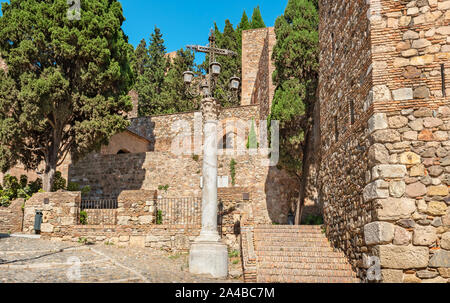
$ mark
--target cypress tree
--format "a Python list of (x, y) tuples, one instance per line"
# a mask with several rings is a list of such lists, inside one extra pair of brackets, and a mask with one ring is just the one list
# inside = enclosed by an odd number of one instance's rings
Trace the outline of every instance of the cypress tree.
[(319, 18), (317, 0), (289, 0), (285, 13), (276, 20), (275, 29), (277, 40), (273, 53), (276, 69), (273, 75), (273, 79), (277, 87), (272, 104), (271, 114), (267, 120), (280, 120), (280, 166), (300, 177), (302, 173), (302, 169), (306, 135), (312, 124), (311, 119), (316, 99), (316, 91), (318, 79), (318, 59), (319, 49), (318, 22)]
[(163, 36), (159, 28), (155, 27), (155, 31), (151, 34), (150, 43), (148, 50), (148, 64), (144, 64), (144, 73), (138, 77), (136, 87), (139, 97), (139, 101), (138, 112), (139, 116), (147, 116), (156, 114), (160, 112), (164, 106), (162, 103), (161, 95), (164, 82), (165, 75), (167, 72), (169, 62), (166, 57), (166, 50), (164, 44)]
[(254, 9), (252, 17), (251, 26), (252, 29), (265, 28), (266, 26), (263, 20), (260, 10), (259, 6), (258, 6)]

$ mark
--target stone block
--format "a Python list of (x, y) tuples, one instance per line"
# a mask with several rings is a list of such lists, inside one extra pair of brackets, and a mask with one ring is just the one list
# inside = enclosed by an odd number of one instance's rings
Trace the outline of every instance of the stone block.
[(364, 233), (365, 241), (366, 245), (374, 245), (391, 243), (394, 238), (394, 225), (390, 223), (386, 222), (373, 222), (364, 226)]
[(404, 181), (393, 181), (389, 182), (389, 191), (391, 196), (395, 198), (401, 198), (404, 194), (406, 189), (406, 185)]
[(425, 246), (429, 246), (436, 242), (437, 238), (436, 230), (434, 227), (430, 226), (416, 226), (414, 230), (413, 237), (413, 243), (414, 245)]
[(383, 283), (402, 283), (403, 281), (403, 272), (402, 270), (386, 269), (382, 269), (382, 279)]
[(386, 198), (388, 199), (377, 200), (380, 207), (376, 211), (376, 213), (378, 220), (389, 220), (409, 219), (416, 210), (416, 205), (415, 200), (411, 199), (403, 198)]
[(399, 269), (416, 269), (427, 268), (429, 261), (429, 250), (427, 247), (413, 246), (403, 246), (387, 245), (379, 246), (379, 255), (382, 268)]
[(407, 175), (407, 170), (405, 165), (395, 165), (381, 164), (383, 165), (378, 165), (373, 168), (372, 171), (372, 179), (374, 180), (378, 179), (393, 178), (403, 178)]
[(393, 244), (396, 245), (408, 245), (411, 243), (412, 235), (409, 231), (401, 227), (397, 226), (395, 228)]
[(428, 203), (427, 212), (429, 214), (435, 216), (442, 216), (446, 214), (448, 206), (447, 207), (446, 203), (437, 201), (432, 201)]
[(378, 130), (372, 133), (372, 137), (374, 141), (374, 142), (381, 143), (393, 143), (400, 142), (401, 138), (400, 134), (398, 131), (390, 129), (385, 129), (383, 130)]
[(41, 225), (41, 232), (44, 233), (52, 233), (54, 230), (54, 226), (52, 224), (48, 223), (44, 223), (42, 224)]
[(393, 99), (396, 101), (408, 100), (413, 99), (413, 89), (411, 88), (402, 88), (400, 89), (399, 89), (392, 91)]
[(369, 132), (371, 133), (377, 130), (380, 130), (388, 128), (388, 122), (386, 114), (382, 113), (376, 113), (370, 118), (368, 122)]
[(377, 143), (372, 145), (369, 149), (369, 153), (368, 155), (370, 164), (373, 165), (380, 164), (384, 164), (388, 163), (389, 159), (389, 152), (383, 144), (382, 144)]
[(413, 165), (421, 163), (421, 157), (415, 153), (411, 152), (405, 152), (400, 155), (400, 163), (403, 164), (409, 165)]
[(439, 185), (441, 186), (432, 186), (428, 187), (428, 195), (431, 196), (446, 196), (450, 193), (449, 192), (448, 186), (444, 185)]
[(425, 185), (419, 182), (415, 182), (417, 183), (410, 184), (406, 186), (406, 191), (407, 196), (412, 198), (421, 197), (427, 194), (427, 189)]
[(365, 187), (363, 191), (363, 198), (365, 202), (367, 202), (372, 201), (376, 199), (380, 199), (389, 197), (388, 183), (382, 180), (376, 180)]
[(435, 251), (429, 262), (429, 266), (433, 268), (450, 268), (450, 251), (444, 250), (440, 249), (442, 250), (439, 250)]
[(450, 250), (450, 232), (446, 232), (448, 233), (444, 233), (442, 236), (440, 244), (441, 244), (441, 248), (448, 250)]

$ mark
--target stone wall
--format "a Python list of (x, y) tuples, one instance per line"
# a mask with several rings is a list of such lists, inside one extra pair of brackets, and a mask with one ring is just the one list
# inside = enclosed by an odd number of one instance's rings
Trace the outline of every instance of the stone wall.
[(22, 207), (24, 204), (24, 199), (17, 199), (10, 204), (9, 207), (0, 207), (0, 233), (16, 233), (22, 231), (23, 212)]
[[(367, 281), (366, 271), (371, 257), (377, 257), (382, 265), (382, 282), (448, 282), (450, 259), (449, 236), (449, 204), (448, 157), (450, 152), (448, 71), (450, 35), (449, 19), (450, 1), (425, 0), (415, 1), (360, 1), (349, 2), (321, 0), (321, 70), (320, 93), (322, 145), (321, 198), (325, 203), (324, 210), (328, 235), (334, 244), (345, 252), (358, 270), (359, 277)], [(333, 41), (333, 31), (350, 33), (343, 37), (341, 44)], [(353, 126), (348, 126), (349, 115)], [(368, 14), (369, 4), (373, 10)], [(351, 60), (358, 56), (359, 61)]]
[(261, 104), (264, 113), (269, 108), (274, 94), (275, 88), (272, 81), (272, 74), (275, 68), (272, 59), (272, 54), (276, 39), (273, 26), (268, 28), (256, 29), (243, 31), (242, 36), (242, 94), (241, 105)]
[(101, 150), (101, 154), (118, 154), (119, 152), (124, 153), (142, 153), (150, 151), (150, 142), (146, 139), (139, 136), (129, 131), (125, 131), (112, 136), (107, 146), (102, 146)]
[[(203, 134), (201, 112), (189, 112), (176, 114), (137, 118), (131, 120), (131, 125), (129, 128), (130, 131), (150, 141), (150, 151), (165, 152), (170, 151), (175, 138), (178, 136), (183, 134), (184, 128), (188, 128), (192, 134), (197, 131), (201, 136)], [(253, 119), (259, 124), (259, 107), (255, 105), (250, 106), (236, 107), (223, 109), (220, 114), (219, 119), (224, 125), (227, 120), (234, 119), (239, 119), (246, 122), (250, 121)], [(194, 139), (192, 137), (192, 143), (194, 143)], [(183, 123), (179, 124), (181, 120)], [(248, 135), (249, 130), (247, 130)]]
[[(371, 97), (371, 64), (369, 26), (365, 13), (368, 8), (364, 1), (334, 1), (321, 0), (320, 5), (320, 71), (319, 82), (320, 122), (320, 139), (321, 143), (319, 177), (319, 208), (323, 208), (328, 237), (334, 246), (345, 252), (354, 267), (357, 268), (367, 248), (364, 244), (364, 226), (372, 221), (372, 214), (374, 206), (363, 201), (362, 193), (366, 183), (366, 172), (368, 168), (368, 151), (370, 140), (367, 128), (368, 115), (367, 104)], [(364, 276), (364, 268), (358, 275)], [(354, 114), (352, 119), (351, 113), (352, 109)]]
[[(91, 192), (83, 198), (94, 200), (99, 199), (116, 199), (124, 190), (155, 190), (168, 184), (167, 192), (159, 190), (159, 195), (169, 198), (192, 197), (201, 197), (200, 181), (202, 174), (202, 157), (184, 156), (176, 156), (169, 152), (150, 152), (139, 154), (105, 155), (93, 154), (71, 166), (69, 172), (69, 181), (78, 183), (82, 186), (91, 186)], [(263, 165), (267, 157), (260, 155), (248, 155), (236, 156), (224, 155), (219, 157), (218, 176), (228, 177), (228, 187), (231, 191), (235, 188), (253, 188), (255, 206), (259, 215), (259, 220), (263, 223), (273, 222), (286, 223), (289, 211), (298, 196), (298, 180), (287, 173), (276, 168)], [(230, 163), (233, 158), (236, 162), (236, 170), (235, 183), (233, 187), (230, 167)]]
[(43, 219), (41, 227), (41, 232), (44, 234), (50, 234), (58, 231), (63, 227), (78, 225), (77, 216), (81, 200), (81, 193), (77, 192), (58, 192), (56, 193), (37, 193), (31, 198), (25, 202), (24, 211), (23, 231), (26, 233), (34, 233), (34, 229), (35, 215), (37, 210), (42, 211), (43, 215)]

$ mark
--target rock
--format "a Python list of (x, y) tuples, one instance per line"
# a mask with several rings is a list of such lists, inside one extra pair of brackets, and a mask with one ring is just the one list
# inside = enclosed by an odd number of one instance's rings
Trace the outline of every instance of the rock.
[(389, 159), (389, 153), (385, 146), (381, 144), (377, 143), (376, 143), (369, 148), (369, 154), (368, 152), (369, 161), (370, 165), (383, 164), (387, 163)]
[(390, 223), (384, 222), (373, 222), (364, 226), (364, 233), (365, 241), (366, 245), (370, 245), (385, 244), (392, 242), (394, 235), (394, 225)]
[(393, 244), (396, 245), (409, 245), (411, 242), (412, 236), (410, 232), (405, 229), (398, 226), (395, 227), (395, 228)]
[(448, 283), (448, 280), (441, 277), (435, 277), (437, 278), (430, 279), (426, 279), (421, 282), (424, 283), (434, 283), (432, 284), (441, 283)]
[(383, 130), (379, 130), (375, 131), (372, 135), (374, 142), (383, 143), (391, 143), (400, 142), (400, 134), (398, 131), (389, 129), (385, 129)]
[(443, 124), (443, 121), (440, 119), (432, 117), (426, 117), (424, 120), (424, 127), (429, 128), (435, 128)]
[(415, 274), (405, 274), (404, 276), (403, 283), (421, 283), (422, 281), (422, 280), (418, 278)]
[(437, 216), (441, 216), (445, 215), (448, 207), (447, 207), (446, 203), (437, 201), (432, 201), (428, 203), (427, 213), (430, 215)]
[(423, 164), (419, 164), (414, 166), (410, 169), (410, 175), (411, 177), (424, 176), (425, 174), (425, 168)]
[(375, 85), (373, 88), (373, 96), (374, 102), (392, 101), (391, 93), (389, 89), (386, 85)]
[(386, 269), (382, 269), (382, 279), (383, 283), (402, 283), (403, 281), (403, 271), (401, 270)]
[(439, 218), (434, 218), (431, 224), (431, 225), (435, 227), (439, 227), (443, 225), (442, 220), (442, 218), (438, 217)]
[(385, 113), (376, 113), (368, 120), (368, 124), (369, 132), (371, 133), (377, 130), (382, 130), (388, 128), (388, 126), (387, 117)]
[(392, 93), (393, 99), (396, 101), (408, 100), (413, 99), (413, 92), (412, 88), (403, 88), (392, 91)]
[(449, 190), (447, 186), (443, 185), (439, 186), (432, 186), (428, 187), (428, 195), (431, 196), (446, 196), (449, 194)]
[(407, 170), (405, 166), (406, 165), (393, 165), (381, 164), (383, 165), (378, 165), (373, 168), (372, 173), (372, 179), (374, 180), (378, 179), (393, 178), (403, 178), (406, 176)]
[(414, 220), (408, 219), (402, 219), (397, 222), (398, 225), (403, 227), (406, 228), (413, 228), (415, 227), (415, 223)]
[(448, 250), (450, 250), (450, 232), (449, 232), (442, 234), (441, 243), (441, 248)]
[(389, 197), (389, 194), (388, 185), (385, 181), (381, 180), (376, 180), (365, 187), (363, 191), (363, 200), (367, 202), (372, 201), (376, 199), (385, 198)]
[(414, 113), (414, 117), (419, 118), (432, 117), (433, 115), (432, 110), (428, 108), (422, 107), (421, 108), (415, 111)]
[(436, 277), (440, 274), (437, 272), (436, 272), (425, 270), (421, 270), (423, 271), (419, 271), (416, 273), (417, 277), (418, 277), (422, 279), (431, 279)]
[(436, 242), (437, 238), (436, 230), (434, 227), (430, 226), (423, 226), (425, 227), (420, 226), (416, 226), (414, 230), (413, 237), (413, 243), (414, 245), (425, 246), (429, 246)]
[(391, 181), (389, 184), (389, 192), (391, 196), (397, 198), (401, 198), (405, 192), (406, 188), (406, 185), (404, 181)]
[(241, 277), (242, 275), (242, 271), (238, 270), (230, 270), (229, 274), (230, 278), (235, 279), (237, 279)]
[(442, 222), (444, 226), (450, 226), (450, 208), (448, 208), (446, 213), (442, 218)]
[(42, 223), (41, 226), (41, 232), (44, 233), (53, 233), (54, 229), (54, 226), (52, 224), (48, 223)]
[(443, 173), (444, 169), (440, 166), (432, 166), (427, 169), (430, 176), (433, 177), (438, 177)]
[(412, 198), (421, 197), (427, 194), (427, 189), (425, 185), (419, 182), (415, 182), (417, 183), (410, 184), (407, 186), (406, 187), (406, 192), (405, 190), (406, 195)]
[(443, 278), (450, 278), (450, 268), (439, 268), (438, 270), (440, 274)]
[(400, 155), (400, 163), (403, 164), (412, 165), (421, 163), (421, 157), (415, 153), (411, 152), (405, 152)]
[(400, 128), (405, 127), (408, 123), (409, 119), (403, 116), (394, 116), (389, 118), (389, 127), (392, 128)]
[(428, 98), (430, 95), (430, 91), (427, 86), (422, 86), (420, 87), (415, 89), (413, 95), (414, 99), (421, 99)]
[(128, 242), (130, 238), (130, 236), (119, 236), (119, 242)]
[(407, 66), (404, 71), (403, 76), (408, 79), (410, 79), (417, 78), (421, 76), (421, 70), (416, 67), (412, 66)]
[(431, 258), (429, 262), (429, 266), (433, 268), (450, 268), (450, 251), (442, 250), (437, 250), (439, 251), (435, 251), (434, 255)]
[(379, 246), (379, 255), (382, 268), (399, 269), (410, 269), (414, 268), (416, 269), (425, 268), (428, 266), (429, 258), (429, 251), (428, 247), (410, 246), (381, 245), (383, 246)]
[(411, 199), (401, 198), (388, 198), (387, 199), (383, 199), (377, 201), (380, 206), (380, 208), (376, 210), (378, 220), (391, 220), (408, 219), (414, 213), (416, 209), (416, 205), (415, 200)]
[(450, 166), (450, 157), (447, 157), (443, 159), (442, 158), (440, 162), (441, 166)]

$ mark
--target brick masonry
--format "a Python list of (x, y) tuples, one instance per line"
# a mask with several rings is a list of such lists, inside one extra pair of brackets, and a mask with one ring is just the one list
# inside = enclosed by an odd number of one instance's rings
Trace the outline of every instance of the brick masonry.
[[(421, 1), (334, 1), (322, 0), (320, 29), (321, 59), (319, 92), (320, 98), (322, 143), (320, 181), (320, 196), (323, 204), (328, 236), (335, 246), (343, 250), (358, 271), (359, 277), (367, 281), (366, 271), (370, 265), (368, 260), (373, 256), (379, 258), (382, 270), (381, 280), (385, 282), (447, 282), (450, 257), (448, 242), (450, 228), (448, 218), (450, 214), (448, 157), (450, 152), (448, 66), (450, 52), (449, 25), (450, 1), (425, 0)], [(350, 34), (340, 36), (343, 31)]]

